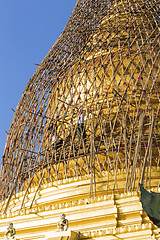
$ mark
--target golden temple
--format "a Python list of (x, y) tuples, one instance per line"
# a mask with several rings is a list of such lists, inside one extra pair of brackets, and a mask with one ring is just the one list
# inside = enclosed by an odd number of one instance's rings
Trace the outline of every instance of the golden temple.
[[(65, 240), (91, 239), (96, 240), (133, 239), (160, 239), (158, 228), (149, 220), (140, 203), (139, 182), (149, 191), (160, 192), (160, 75), (160, 28), (159, 1), (155, 0), (78, 0), (70, 18), (62, 33), (29, 81), (17, 107), (8, 134), (1, 166), (0, 215), (0, 239), (3, 239), (7, 224), (13, 222), (16, 229), (16, 238), (28, 240), (32, 239)], [(69, 222), (68, 231), (56, 232), (59, 216), (65, 213)]]

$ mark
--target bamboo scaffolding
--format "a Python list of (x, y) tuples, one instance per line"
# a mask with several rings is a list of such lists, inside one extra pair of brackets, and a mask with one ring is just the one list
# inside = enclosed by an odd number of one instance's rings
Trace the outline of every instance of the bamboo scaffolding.
[[(107, 171), (106, 192), (113, 191), (133, 191), (138, 188), (138, 182), (144, 182), (150, 189), (152, 185), (152, 166), (160, 167), (160, 130), (159, 126), (160, 120), (160, 94), (159, 90), (160, 82), (160, 34), (158, 10), (158, 4), (155, 0), (147, 1), (147, 0), (132, 2), (128, 0), (103, 1), (78, 0), (71, 16), (62, 33), (47, 55), (41, 63), (37, 65), (37, 69), (27, 85), (17, 107), (14, 111), (14, 117), (7, 135), (6, 144), (1, 164), (1, 174), (2, 187), (0, 191), (0, 198), (3, 202), (2, 212), (6, 213), (13, 195), (24, 190), (24, 195), (21, 207), (21, 211), (25, 205), (25, 200), (31, 188), (36, 186), (37, 190), (31, 201), (31, 209), (34, 204), (37, 192), (43, 183), (53, 182), (56, 180), (89, 174), (91, 178), (90, 187), (90, 196), (97, 195), (96, 188), (96, 175), (103, 174), (103, 171)], [(86, 136), (84, 140), (82, 131), (80, 140), (78, 134), (78, 117), (85, 113), (86, 114), (84, 122)], [(126, 173), (125, 186), (122, 190), (118, 180), (118, 173), (120, 169)], [(109, 189), (111, 171), (114, 177), (113, 189)], [(39, 176), (43, 168), (43, 178)]]

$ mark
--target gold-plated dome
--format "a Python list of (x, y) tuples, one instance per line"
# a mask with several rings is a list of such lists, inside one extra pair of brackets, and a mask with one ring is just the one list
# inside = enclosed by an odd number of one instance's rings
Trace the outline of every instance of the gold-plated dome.
[[(147, 188), (158, 185), (158, 179), (152, 181), (152, 167), (159, 167), (160, 151), (159, 147), (160, 139), (159, 95), (160, 79), (159, 73), (160, 67), (160, 28), (159, 1), (138, 1), (78, 0), (71, 16), (64, 30), (36, 71), (27, 86), (16, 109), (13, 121), (9, 130), (7, 141), (2, 162), (1, 174), (3, 186), (3, 194), (2, 199), (8, 198), (6, 209), (13, 194), (26, 190), (26, 195), (29, 188), (35, 186), (39, 187), (44, 183), (56, 180), (89, 174), (91, 178), (91, 186), (96, 185), (96, 176), (100, 175), (105, 171), (108, 175), (108, 181), (104, 183), (108, 193), (114, 191), (124, 192), (136, 190), (139, 182), (144, 182)], [(123, 183), (117, 177), (120, 170), (126, 174)], [(91, 196), (93, 192), (93, 187), (91, 187)], [(112, 181), (109, 180), (112, 175)]]

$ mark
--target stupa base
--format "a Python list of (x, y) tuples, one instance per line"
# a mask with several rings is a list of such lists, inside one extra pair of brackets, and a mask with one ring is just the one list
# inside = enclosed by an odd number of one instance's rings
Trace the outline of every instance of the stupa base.
[(46, 234), (45, 239), (46, 240), (62, 240), (60, 239), (67, 240), (75, 240), (76, 237), (78, 233), (76, 232), (71, 231), (67, 230), (69, 231), (62, 231), (58, 232), (54, 231), (49, 233), (50, 234)]

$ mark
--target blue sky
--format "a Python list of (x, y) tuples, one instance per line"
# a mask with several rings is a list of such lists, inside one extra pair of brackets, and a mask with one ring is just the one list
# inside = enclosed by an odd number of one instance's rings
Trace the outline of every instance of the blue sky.
[(59, 36), (66, 24), (71, 14), (77, 0), (4, 0), (0, 0), (0, 163), (3, 154), (6, 138), (6, 132), (9, 128), (13, 118), (13, 112), (10, 108), (16, 109), (16, 108), (27, 83), (33, 74), (37, 67), (34, 63), (40, 63), (47, 54), (50, 49)]

